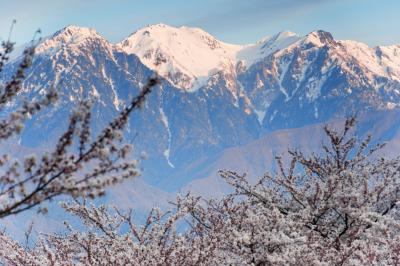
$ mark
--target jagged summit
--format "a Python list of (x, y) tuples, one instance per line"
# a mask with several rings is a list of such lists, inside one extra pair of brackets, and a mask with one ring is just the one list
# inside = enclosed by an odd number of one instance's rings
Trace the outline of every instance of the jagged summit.
[(56, 32), (51, 36), (43, 40), (39, 45), (36, 50), (37, 53), (50, 52), (55, 52), (64, 47), (69, 46), (77, 46), (87, 41), (99, 41), (103, 43), (108, 43), (108, 41), (103, 37), (95, 30), (91, 28), (77, 26), (73, 25), (69, 25)]
[(96, 35), (98, 34), (95, 29), (90, 28), (86, 27), (83, 27), (75, 25), (69, 25), (61, 29), (53, 34), (53, 37), (64, 35), (73, 37), (74, 36), (80, 35), (81, 36), (85, 35), (87, 36)]
[(331, 33), (321, 30), (317, 30), (309, 33), (301, 39), (301, 42), (304, 44), (311, 44), (314, 46), (320, 47), (326, 45), (332, 45), (336, 43)]

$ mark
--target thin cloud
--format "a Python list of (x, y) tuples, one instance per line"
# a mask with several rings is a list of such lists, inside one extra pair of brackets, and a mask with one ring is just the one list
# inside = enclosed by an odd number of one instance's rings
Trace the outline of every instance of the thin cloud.
[(254, 21), (261, 19), (265, 22), (281, 19), (287, 16), (298, 14), (313, 10), (323, 4), (334, 1), (344, 1), (342, 0), (300, 0), (282, 0), (278, 1), (274, 0), (252, 0), (237, 2), (233, 5), (231, 1), (223, 0), (221, 1), (217, 1), (218, 5), (214, 10), (208, 13), (187, 21), (187, 24), (192, 25), (198, 25), (205, 28), (212, 28), (215, 30), (227, 30), (239, 27), (246, 27), (250, 25), (254, 25)]

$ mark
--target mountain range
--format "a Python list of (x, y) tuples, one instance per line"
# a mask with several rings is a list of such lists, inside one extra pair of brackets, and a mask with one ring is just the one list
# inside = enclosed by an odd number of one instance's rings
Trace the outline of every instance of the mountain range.
[[(59, 92), (60, 98), (56, 105), (28, 122), (18, 142), (27, 149), (41, 149), (51, 146), (67, 125), (66, 118), (82, 99), (91, 99), (93, 103), (93, 126), (96, 132), (111, 119), (139, 90), (149, 77), (157, 73), (163, 78), (162, 82), (151, 94), (142, 110), (131, 117), (125, 135), (126, 140), (133, 143), (138, 154), (144, 151), (149, 157), (142, 165), (144, 169), (142, 180), (114, 189), (113, 199), (120, 203), (143, 205), (165, 199), (177, 191), (193, 190), (201, 194), (214, 195), (224, 190), (223, 185), (215, 178), (217, 169), (230, 168), (256, 175), (273, 167), (273, 157), (289, 147), (300, 147), (313, 152), (323, 139), (321, 126), (326, 123), (340, 120), (347, 116), (356, 114), (361, 121), (358, 129), (360, 134), (373, 133), (377, 140), (393, 143), (387, 153), (394, 155), (399, 150), (400, 130), (400, 45), (371, 47), (360, 42), (334, 39), (329, 32), (318, 30), (302, 36), (287, 31), (263, 38), (255, 44), (239, 45), (222, 42), (201, 29), (157, 24), (140, 29), (118, 43), (111, 43), (93, 29), (69, 26), (42, 40), (36, 50), (36, 55), (24, 85), (23, 97), (33, 99), (43, 94), (53, 84)], [(5, 68), (3, 80), (10, 76), (20, 60), (17, 55)]]

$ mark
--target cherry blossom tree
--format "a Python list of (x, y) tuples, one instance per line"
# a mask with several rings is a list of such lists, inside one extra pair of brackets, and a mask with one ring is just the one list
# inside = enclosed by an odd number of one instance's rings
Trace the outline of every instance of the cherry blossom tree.
[(322, 153), (307, 155), (298, 150), (289, 150), (290, 159), (287, 163), (280, 157), (276, 157), (278, 168), (275, 173), (267, 173), (254, 183), (249, 182), (245, 175), (230, 171), (220, 171), (221, 176), (234, 190), (220, 199), (205, 199), (189, 194), (177, 197), (172, 211), (163, 213), (157, 209), (152, 210), (144, 224), (134, 224), (132, 211), (125, 212), (115, 207), (105, 206), (95, 206), (79, 200), (61, 205), (65, 210), (79, 218), (85, 226), (85, 230), (75, 229), (66, 222), (66, 233), (42, 235), (34, 247), (26, 248), (11, 239), (4, 233), (0, 234), (0, 256), (5, 263), (20, 265), (236, 265), (398, 265), (400, 261), (399, 182), (400, 159), (380, 159), (377, 153), (383, 146), (371, 144), (371, 136), (361, 140), (355, 133), (355, 118), (346, 119), (343, 130), (338, 131), (326, 126), (327, 143), (322, 146)]

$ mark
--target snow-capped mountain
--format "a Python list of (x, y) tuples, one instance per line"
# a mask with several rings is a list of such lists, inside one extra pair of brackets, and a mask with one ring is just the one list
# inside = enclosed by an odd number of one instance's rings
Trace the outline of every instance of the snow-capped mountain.
[[(305, 36), (290, 45), (271, 54), (239, 75), (239, 80), (246, 89), (251, 101), (255, 107), (262, 115), (264, 128), (274, 129), (278, 128), (297, 127), (309, 123), (325, 121), (335, 116), (342, 116), (362, 112), (368, 109), (390, 109), (399, 107), (399, 90), (398, 71), (399, 67), (396, 63), (399, 57), (393, 50), (395, 48), (383, 47), (371, 48), (361, 43), (345, 41), (335, 41), (329, 32), (317, 31)], [(381, 50), (392, 52), (380, 53)]]
[(119, 48), (127, 54), (134, 54), (140, 58), (141, 62), (151, 69), (156, 71), (179, 88), (185, 89), (189, 91), (193, 91), (205, 85), (210, 77), (220, 71), (224, 71), (241, 62), (248, 66), (277, 50), (282, 49), (300, 38), (296, 34), (289, 32), (283, 32), (271, 38), (265, 38), (261, 41), (255, 44), (247, 45), (240, 45), (228, 44), (218, 40), (206, 32), (198, 28), (181, 27), (177, 28), (162, 24), (157, 24), (140, 29), (124, 40), (116, 45)]
[[(151, 158), (144, 165), (148, 179), (154, 184), (165, 184), (164, 180), (173, 176), (182, 178), (173, 182), (176, 187), (187, 183), (194, 170), (202, 172), (201, 165), (217, 155), (225, 149), (253, 142), (261, 138), (269, 131), (305, 126), (316, 123), (322, 123), (345, 115), (396, 109), (400, 108), (400, 46), (388, 46), (370, 47), (359, 42), (335, 40), (329, 32), (315, 31), (303, 36), (290, 32), (281, 32), (271, 37), (266, 37), (254, 44), (238, 45), (224, 43), (200, 29), (184, 27), (179, 28), (158, 24), (140, 29), (124, 40), (116, 44), (110, 43), (93, 29), (69, 26), (42, 41), (37, 48), (37, 55), (25, 84), (24, 94), (28, 97), (39, 97), (51, 84), (60, 90), (61, 97), (55, 108), (31, 121), (22, 135), (21, 144), (29, 146), (40, 146), (47, 143), (65, 127), (64, 120), (82, 98), (91, 98), (94, 103), (93, 126), (99, 128), (112, 118), (139, 89), (155, 71), (165, 79), (149, 98), (143, 110), (132, 115), (126, 136), (129, 141), (134, 141), (137, 151), (146, 151)], [(6, 74), (12, 72), (18, 62), (18, 58), (8, 64)], [(42, 127), (46, 127), (45, 136)]]
[(128, 54), (136, 54), (146, 66), (156, 71), (166, 78), (176, 86), (183, 89), (192, 90), (197, 89), (206, 83), (209, 76), (235, 63), (235, 55), (241, 46), (227, 44), (219, 41), (209, 34), (200, 29), (184, 27), (178, 28), (171, 27), (163, 24), (157, 24), (139, 30), (121, 42), (116, 46)]

